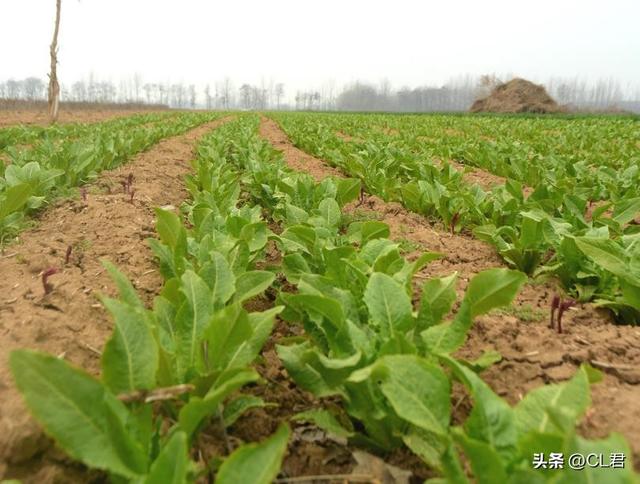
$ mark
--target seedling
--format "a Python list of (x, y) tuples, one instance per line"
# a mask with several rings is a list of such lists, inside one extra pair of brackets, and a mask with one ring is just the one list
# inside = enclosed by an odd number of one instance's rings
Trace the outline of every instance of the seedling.
[(365, 191), (364, 186), (361, 186), (360, 190), (359, 201), (357, 205), (357, 206), (361, 206), (364, 204), (365, 200)]
[(133, 173), (130, 173), (127, 177), (126, 179), (120, 181), (120, 182), (123, 187), (124, 193), (125, 193), (129, 194), (131, 191), (134, 179), (134, 177)]
[(460, 217), (460, 212), (457, 212), (453, 214), (450, 225), (450, 231), (452, 235), (455, 234), (455, 227)]
[(42, 281), (44, 292), (45, 295), (49, 294), (53, 289), (53, 287), (48, 281), (49, 277), (59, 272), (57, 268), (53, 267), (49, 268), (43, 272), (42, 277)]
[(558, 320), (557, 325), (558, 333), (562, 333), (562, 317), (565, 311), (570, 308), (576, 305), (576, 301), (572, 300), (567, 300), (562, 302), (561, 302), (560, 306), (558, 310)]
[[(556, 295), (555, 295), (552, 301), (550, 319), (550, 329), (557, 329), (558, 334), (562, 334), (562, 318), (565, 311), (570, 308), (576, 305), (576, 301), (571, 299), (565, 300)], [(555, 323), (555, 314), (557, 310), (557, 326)]]

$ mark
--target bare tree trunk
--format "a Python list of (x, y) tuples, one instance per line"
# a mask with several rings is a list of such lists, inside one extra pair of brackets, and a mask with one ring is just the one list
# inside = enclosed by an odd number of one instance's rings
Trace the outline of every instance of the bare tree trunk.
[(56, 0), (56, 17), (55, 28), (52, 42), (50, 46), (50, 56), (51, 62), (49, 78), (48, 101), (48, 107), (50, 123), (53, 124), (57, 122), (59, 110), (60, 94), (60, 88), (57, 77), (57, 53), (58, 49), (57, 45), (60, 20), (61, 0)]

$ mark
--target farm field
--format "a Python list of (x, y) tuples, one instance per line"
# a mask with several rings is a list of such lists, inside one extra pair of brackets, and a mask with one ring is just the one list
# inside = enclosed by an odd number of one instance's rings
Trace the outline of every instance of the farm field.
[[(109, 119), (120, 117), (129, 117), (136, 113), (129, 109), (124, 110), (114, 109), (102, 109), (90, 108), (85, 110), (63, 107), (60, 111), (59, 123), (63, 124), (74, 123), (91, 123), (105, 121)], [(19, 124), (45, 126), (50, 122), (45, 112), (37, 109), (26, 109), (16, 110), (0, 109), (0, 127), (4, 127)], [(145, 113), (154, 112), (145, 109)]]
[[(142, 482), (481, 482), (635, 482), (640, 463), (640, 202), (640, 123), (633, 117), (602, 117), (204, 112), (165, 111), (47, 127), (10, 124), (0, 128), (0, 394), (0, 478), (39, 482)], [(622, 469), (533, 469), (534, 452), (626, 454)]]

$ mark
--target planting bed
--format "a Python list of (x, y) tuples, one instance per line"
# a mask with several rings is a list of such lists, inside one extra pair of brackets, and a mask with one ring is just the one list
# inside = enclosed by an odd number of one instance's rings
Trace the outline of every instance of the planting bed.
[[(584, 165), (568, 157), (569, 149), (559, 142), (548, 148), (539, 142), (535, 118), (437, 117), (279, 113), (207, 114), (165, 113), (36, 133), (11, 130), (5, 137), (6, 166), (24, 167), (33, 160), (56, 181), (50, 184), (15, 181), (10, 167), (0, 194), (5, 242), (0, 262), (0, 477), (28, 482), (244, 482), (421, 482), (432, 477), (457, 482), (631, 482), (640, 464), (640, 422), (636, 411), (640, 393), (640, 335), (636, 294), (639, 195), (632, 183), (637, 154), (626, 145), (638, 128), (624, 120), (609, 120), (622, 139), (614, 150), (608, 141), (581, 144)], [(533, 470), (534, 452), (626, 453), (626, 469)], [(558, 129), (567, 144), (575, 142), (574, 129), (596, 134), (602, 127), (597, 120), (581, 123), (555, 117), (545, 129)], [(530, 144), (531, 151), (514, 153), (496, 142), (503, 135)], [(92, 154), (86, 169), (80, 169), (74, 140)], [(520, 155), (543, 161), (529, 170)]]

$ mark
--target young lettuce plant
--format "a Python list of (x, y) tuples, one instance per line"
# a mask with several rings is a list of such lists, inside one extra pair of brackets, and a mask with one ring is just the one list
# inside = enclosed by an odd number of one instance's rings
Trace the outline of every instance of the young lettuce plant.
[[(457, 448), (469, 463), (472, 481), (480, 484), (534, 482), (572, 483), (603, 482), (629, 483), (636, 482), (630, 464), (626, 463), (620, 468), (593, 467), (587, 466), (583, 469), (572, 469), (566, 460), (576, 453), (586, 456), (590, 454), (601, 455), (608, 461), (612, 454), (630, 456), (631, 452), (623, 437), (615, 433), (605, 439), (592, 441), (576, 436), (576, 425), (590, 405), (590, 384), (601, 380), (601, 373), (587, 365), (583, 365), (570, 381), (558, 384), (545, 385), (530, 392), (513, 408), (499, 397), (469, 368), (449, 356), (441, 355), (440, 359), (450, 368), (455, 376), (467, 389), (474, 401), (472, 410), (462, 426), (452, 428), (451, 437)], [(457, 455), (451, 455), (443, 461), (442, 471), (448, 482), (471, 482), (462, 471)], [(552, 453), (563, 456), (564, 461), (562, 466), (545, 465)], [(435, 479), (428, 482), (443, 482)]]
[(549, 249), (549, 233), (553, 230), (548, 216), (540, 211), (521, 212), (521, 221), (519, 229), (514, 227), (504, 226), (497, 228), (492, 225), (488, 225), (476, 227), (473, 232), (479, 238), (495, 245), (500, 255), (511, 265), (529, 275), (533, 274), (542, 261), (543, 257)]
[(215, 215), (212, 211), (196, 206), (193, 212), (193, 221), (197, 224), (192, 231), (185, 228), (176, 214), (169, 211), (160, 209), (156, 210), (157, 219), (156, 228), (160, 239), (149, 239), (148, 241), (159, 262), (161, 273), (166, 280), (182, 276), (185, 270), (199, 271), (206, 265), (212, 263), (213, 254), (220, 253), (228, 260), (235, 274), (239, 275), (248, 270), (262, 257), (268, 240), (274, 236), (260, 216), (259, 207), (249, 207), (235, 208), (224, 217)]
[(615, 276), (617, 287), (608, 295), (596, 293), (596, 304), (601, 307), (605, 307), (613, 311), (619, 320), (629, 324), (640, 324), (640, 262), (640, 233), (626, 236), (622, 236), (619, 242), (606, 238), (590, 237), (576, 237), (574, 240), (577, 247), (587, 258), (597, 265), (601, 272)]
[[(290, 220), (287, 214), (292, 210), (299, 209), (309, 213), (318, 208), (319, 204), (326, 199), (332, 199), (341, 207), (357, 198), (360, 192), (360, 180), (348, 178), (341, 179), (326, 178), (318, 184), (311, 176), (301, 173), (287, 173), (284, 169), (285, 177), (277, 180), (277, 189), (286, 195), (284, 206), (277, 207), (274, 214), (274, 219), (282, 219), (290, 223), (298, 223), (299, 220)], [(288, 207), (293, 205), (293, 209)]]
[(27, 183), (22, 183), (0, 190), (0, 246), (4, 245), (5, 240), (18, 230), (20, 222), (24, 215), (22, 209), (27, 203), (31, 195), (31, 188)]
[[(242, 302), (261, 292), (271, 283), (273, 276), (255, 272), (234, 278), (222, 255), (216, 255), (217, 266), (205, 266), (200, 273), (207, 279), (187, 269), (174, 287), (168, 283), (151, 312), (144, 307), (130, 282), (110, 264), (104, 263), (119, 288), (119, 299), (103, 298), (103, 302), (114, 318), (115, 329), (102, 354), (102, 378), (98, 380), (63, 361), (48, 355), (25, 350), (14, 352), (10, 358), (13, 375), (31, 410), (47, 431), (70, 455), (91, 467), (107, 471), (117, 480), (140, 482), (164, 482), (170, 465), (176, 482), (192, 482), (196, 477), (196, 466), (186, 457), (196, 432), (210, 415), (222, 418), (225, 399), (244, 385), (259, 380), (259, 375), (248, 366), (256, 357), (270, 332), (279, 307), (260, 313), (249, 313), (242, 308)], [(152, 402), (163, 399), (165, 415), (154, 416)], [(163, 433), (163, 416), (178, 422)], [(234, 410), (238, 414), (257, 403), (247, 400), (244, 408)], [(282, 459), (280, 452), (273, 455), (276, 460)]]
[(18, 186), (22, 184), (27, 184), (31, 189), (31, 194), (26, 207), (30, 210), (36, 209), (42, 206), (49, 191), (54, 187), (56, 179), (64, 174), (63, 170), (49, 169), (49, 170), (42, 168), (38, 162), (33, 161), (20, 166), (13, 164), (9, 165), (5, 171), (5, 180), (8, 187)]
[[(523, 274), (503, 269), (495, 269), (481, 273), (473, 279), (453, 321), (441, 322), (455, 301), (454, 276), (429, 280), (425, 286), (420, 309), (412, 325), (410, 302), (388, 276), (377, 273), (372, 274), (365, 296), (371, 332), (344, 318), (344, 329), (331, 338), (327, 334), (337, 331), (325, 320), (330, 314), (334, 323), (339, 321), (339, 305), (305, 295), (285, 297), (299, 299), (293, 303), (306, 306), (306, 326), (321, 325), (307, 342), (277, 348), (287, 370), (300, 385), (320, 396), (338, 395), (344, 400), (349, 419), (321, 409), (298, 414), (297, 419), (312, 421), (329, 432), (381, 451), (388, 451), (402, 444), (406, 445), (449, 482), (469, 482), (458, 453), (463, 452), (471, 467), (469, 471), (476, 482), (570, 482), (574, 479), (588, 479), (605, 476), (595, 468), (582, 473), (566, 468), (562, 470), (536, 471), (532, 469), (533, 453), (564, 452), (565, 457), (576, 452), (629, 453), (629, 447), (620, 436), (614, 435), (604, 441), (587, 441), (575, 435), (575, 425), (589, 405), (589, 384), (598, 380), (599, 373), (584, 366), (569, 383), (557, 385), (547, 385), (531, 392), (513, 409), (497, 396), (476, 374), (473, 369), (485, 366), (487, 357), (474, 362), (457, 361), (450, 354), (462, 345), (473, 317), (509, 302), (524, 279)], [(451, 382), (442, 365), (452, 370), (454, 377), (466, 386), (476, 403), (464, 426), (451, 428)], [(631, 470), (616, 470), (617, 482), (633, 482)], [(412, 331), (419, 334), (422, 344), (411, 345), (411, 337), (398, 337)], [(353, 326), (361, 330), (359, 344), (350, 335), (358, 334)], [(348, 342), (357, 349), (349, 354)], [(299, 287), (303, 291), (304, 277)]]
[(304, 222), (288, 226), (276, 240), (281, 251), (284, 255), (283, 260), (283, 271), (294, 280), (296, 274), (313, 271), (318, 272), (323, 271), (326, 263), (324, 255), (327, 250), (331, 250), (345, 243), (339, 235), (342, 217), (338, 203), (333, 198), (328, 198), (321, 201), (317, 208), (308, 213), (298, 208), (296, 218), (303, 221), (301, 217), (304, 213)]
[[(339, 395), (344, 401), (351, 425), (342, 431), (354, 440), (379, 450), (388, 451), (405, 443), (412, 448), (422, 447), (421, 455), (430, 455), (430, 460), (435, 466), (445, 449), (435, 444), (447, 431), (447, 409), (449, 404), (448, 379), (437, 363), (437, 355), (448, 355), (463, 344), (474, 317), (510, 302), (526, 277), (521, 273), (504, 269), (485, 271), (472, 280), (458, 312), (452, 321), (443, 321), (455, 301), (455, 276), (431, 280), (425, 285), (420, 311), (414, 313), (411, 301), (411, 280), (416, 270), (436, 256), (429, 254), (411, 265), (399, 255), (396, 244), (384, 239), (372, 239), (358, 252), (342, 259), (336, 258), (331, 261), (325, 274), (301, 274), (298, 283), (298, 294), (279, 294), (287, 309), (283, 316), (302, 323), (310, 337), (303, 342), (288, 346), (278, 346), (278, 353), (285, 367), (296, 383), (320, 397)], [(388, 398), (418, 390), (437, 403), (441, 411), (430, 429), (415, 429), (412, 422), (400, 417)], [(385, 389), (379, 385), (384, 376), (392, 374), (401, 376)], [(423, 377), (433, 383), (420, 390), (417, 381)], [(328, 418), (306, 414), (320, 425)], [(408, 385), (402, 393), (397, 386)], [(411, 371), (418, 377), (410, 379)]]

